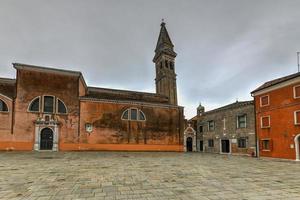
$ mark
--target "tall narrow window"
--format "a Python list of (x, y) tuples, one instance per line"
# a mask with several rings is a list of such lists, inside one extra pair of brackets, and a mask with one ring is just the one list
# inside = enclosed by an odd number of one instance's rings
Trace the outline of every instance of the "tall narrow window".
[(215, 128), (215, 122), (213, 120), (209, 120), (211, 121), (208, 121), (208, 129), (209, 131), (213, 131)]
[(199, 132), (202, 133), (203, 133), (203, 126), (201, 126), (203, 125), (199, 126)]
[(208, 147), (214, 147), (214, 140), (213, 139), (209, 139), (208, 142)]
[(263, 138), (262, 143), (261, 147), (262, 145), (262, 150), (271, 150), (270, 145), (270, 140), (268, 139), (264, 139)]
[(44, 110), (42, 110), (46, 113), (53, 113), (54, 109), (54, 97), (52, 96), (44, 96)]
[(130, 116), (131, 120), (137, 120), (137, 109), (131, 109), (131, 115)]
[(300, 98), (300, 85), (296, 85), (298, 86), (294, 86), (294, 98), (297, 99), (295, 98)]
[(168, 62), (169, 61), (165, 60), (165, 67), (168, 68), (169, 66), (168, 67)]
[(65, 104), (59, 99), (57, 99), (57, 112), (61, 114), (66, 114), (67, 112), (67, 110)]
[(270, 126), (270, 116), (265, 116), (261, 117), (261, 128), (269, 128)]
[(32, 112), (39, 112), (40, 110), (40, 97), (38, 97), (34, 99), (29, 106), (29, 109), (28, 110)]
[(296, 111), (294, 113), (294, 124), (296, 125), (300, 125), (300, 110)]
[(0, 99), (0, 112), (8, 112), (8, 107), (5, 102)]
[(174, 63), (172, 62), (170, 62), (170, 69), (173, 70), (174, 70)]
[(243, 115), (239, 115), (237, 118), (237, 128), (246, 128), (246, 121), (247, 115), (245, 114)]

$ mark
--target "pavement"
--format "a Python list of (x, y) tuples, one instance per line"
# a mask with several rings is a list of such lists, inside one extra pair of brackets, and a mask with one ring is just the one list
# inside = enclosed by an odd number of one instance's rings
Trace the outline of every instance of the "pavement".
[(151, 152), (0, 152), (0, 199), (29, 200), (62, 200), (89, 199), (93, 200), (128, 199), (142, 199), (149, 200), (160, 199), (217, 200), (221, 199), (232, 200), (281, 200), (300, 200), (300, 162), (260, 159), (242, 156), (231, 156), (215, 154), (201, 153)]

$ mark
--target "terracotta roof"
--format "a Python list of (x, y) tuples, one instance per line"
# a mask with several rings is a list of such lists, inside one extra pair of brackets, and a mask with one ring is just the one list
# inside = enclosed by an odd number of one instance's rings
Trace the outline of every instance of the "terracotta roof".
[(15, 88), (16, 80), (14, 79), (4, 78), (0, 78), (0, 93), (12, 99), (15, 97), (15, 93), (16, 87)]
[(237, 108), (243, 106), (250, 105), (254, 105), (254, 101), (252, 100), (250, 101), (238, 101), (231, 104), (229, 104), (219, 108), (205, 112), (203, 115), (209, 114), (215, 112), (223, 111), (224, 110)]
[(95, 99), (100, 99), (121, 100), (138, 101), (156, 103), (161, 103), (168, 104), (168, 97), (154, 93), (150, 93), (133, 91), (114, 89), (104, 88), (88, 87), (88, 90), (87, 95), (82, 97), (82, 98)]
[(297, 73), (296, 73), (286, 76), (279, 78), (266, 82), (262, 85), (253, 91), (252, 90), (251, 94), (256, 92), (267, 88), (283, 82), (287, 81), (300, 76), (300, 72), (299, 72)]
[(198, 116), (197, 115), (188, 120), (189, 121), (194, 121), (198, 119)]

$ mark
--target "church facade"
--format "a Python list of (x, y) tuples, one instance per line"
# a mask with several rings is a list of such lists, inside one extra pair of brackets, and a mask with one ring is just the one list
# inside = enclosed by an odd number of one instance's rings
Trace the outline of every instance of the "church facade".
[(140, 151), (183, 151), (183, 138), (184, 120), (183, 107), (177, 105), (177, 92), (175, 66), (176, 55), (173, 44), (166, 29), (165, 23), (162, 23), (153, 61), (155, 65), (156, 75), (156, 93), (150, 93), (102, 88), (88, 87), (81, 72), (16, 63), (12, 64), (16, 71), (16, 79), (0, 78), (0, 150), (48, 150), (52, 151), (69, 150), (105, 150)]

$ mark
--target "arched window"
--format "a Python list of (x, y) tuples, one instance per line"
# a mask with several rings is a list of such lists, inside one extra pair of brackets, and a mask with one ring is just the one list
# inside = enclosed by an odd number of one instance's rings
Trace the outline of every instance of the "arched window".
[(145, 114), (140, 110), (136, 108), (130, 108), (126, 110), (125, 110), (122, 115), (121, 119), (123, 120), (140, 121), (145, 121), (146, 119)]
[[(66, 114), (67, 112), (67, 108), (64, 102), (54, 96), (43, 96), (41, 97), (37, 97), (32, 100), (28, 108), (28, 111), (31, 112), (40, 112), (49, 113)], [(41, 109), (42, 107), (42, 111)]]
[(57, 99), (57, 113), (64, 114), (68, 113), (67, 112), (67, 109), (64, 103), (64, 102), (59, 99)]
[(29, 109), (28, 110), (32, 112), (39, 112), (40, 110), (40, 97), (36, 97), (31, 103), (29, 106)]
[(8, 107), (4, 101), (0, 99), (0, 112), (8, 112)]

